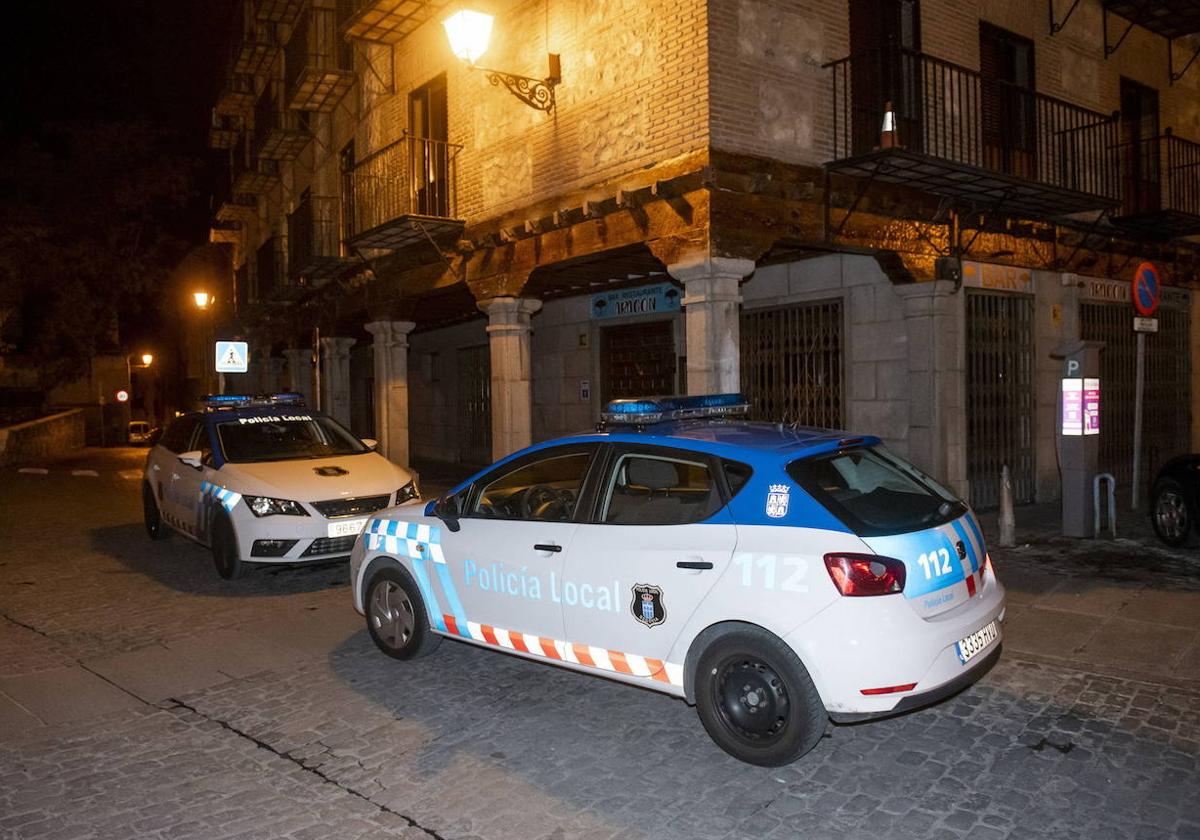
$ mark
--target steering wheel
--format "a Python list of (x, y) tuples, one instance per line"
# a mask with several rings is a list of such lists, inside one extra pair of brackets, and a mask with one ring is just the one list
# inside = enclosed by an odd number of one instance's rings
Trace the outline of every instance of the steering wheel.
[(570, 508), (572, 497), (569, 491), (559, 491), (547, 485), (535, 485), (523, 491), (519, 499), (522, 518), (528, 519), (551, 520), (564, 519)]

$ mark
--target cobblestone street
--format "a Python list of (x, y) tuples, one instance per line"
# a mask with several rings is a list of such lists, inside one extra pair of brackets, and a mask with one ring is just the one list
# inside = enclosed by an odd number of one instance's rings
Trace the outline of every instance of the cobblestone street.
[[(665, 696), (449, 642), (434, 655), (411, 664), (378, 654), (351, 605), (344, 565), (258, 570), (239, 582), (220, 581), (207, 552), (177, 536), (154, 544), (144, 534), (135, 477), (144, 451), (108, 451), (40, 474), (0, 472), (0, 838), (484, 838), (981, 838), (1200, 838), (1200, 816), (1193, 807), (1200, 776), (1200, 562), (1137, 542), (1105, 543), (1086, 563), (1051, 540), (992, 555), (1011, 596), (1005, 655), (983, 681), (939, 706), (887, 721), (831, 728), (812, 754), (785, 768), (758, 768), (730, 759), (709, 740), (691, 707)], [(72, 475), (82, 465), (97, 475)]]

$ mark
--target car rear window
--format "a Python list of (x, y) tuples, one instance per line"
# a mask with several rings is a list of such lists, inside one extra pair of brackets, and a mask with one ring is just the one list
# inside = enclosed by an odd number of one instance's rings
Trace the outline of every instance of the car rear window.
[(878, 447), (865, 447), (834, 452), (794, 461), (787, 466), (788, 475), (835, 516), (860, 536), (883, 536), (914, 531), (937, 526), (957, 518), (967, 507), (948, 490), (910, 464)]

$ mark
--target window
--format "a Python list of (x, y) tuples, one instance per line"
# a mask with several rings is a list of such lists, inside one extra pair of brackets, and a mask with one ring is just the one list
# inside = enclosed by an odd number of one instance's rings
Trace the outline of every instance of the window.
[(722, 461), (722, 465), (728, 486), (731, 498), (736, 496), (749, 480), (753, 473), (752, 468), (746, 464), (730, 461)]
[(198, 424), (198, 419), (194, 416), (183, 416), (172, 422), (160, 441), (160, 445), (174, 453), (182, 453), (188, 451), (194, 437), (194, 433)]
[(720, 495), (706, 463), (646, 454), (625, 454), (617, 461), (605, 490), (602, 521), (607, 524), (638, 525), (678, 525), (704, 521), (721, 506)]
[(584, 479), (595, 448), (590, 447), (526, 463), (506, 472), (494, 473), (481, 482), (481, 488), (466, 516), (493, 518), (567, 522), (574, 517)]
[(859, 536), (883, 536), (919, 530), (943, 524), (961, 515), (967, 508), (951, 492), (906, 462), (875, 447), (838, 452), (795, 461), (788, 465), (787, 473), (812, 496)]
[(322, 458), (326, 457), (361, 454), (369, 451), (360, 440), (331, 418), (299, 415), (280, 416), (260, 415), (219, 423), (217, 433), (226, 461), (242, 463)]
[(1035, 138), (1036, 112), (1034, 94), (1034, 46), (1032, 41), (989, 24), (980, 22), (980, 71), (983, 79), (981, 95), (983, 151), (986, 165), (992, 169), (1024, 177), (1032, 175)]

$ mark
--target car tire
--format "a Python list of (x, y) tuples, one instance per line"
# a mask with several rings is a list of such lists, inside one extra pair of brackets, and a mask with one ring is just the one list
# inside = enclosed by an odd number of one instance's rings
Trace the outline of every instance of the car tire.
[(158, 504), (151, 486), (147, 481), (142, 483), (142, 498), (145, 529), (151, 540), (163, 540), (169, 536), (169, 531), (162, 520)]
[(426, 608), (417, 587), (408, 573), (400, 568), (388, 565), (372, 575), (365, 591), (364, 603), (368, 632), (378, 648), (390, 657), (401, 660), (416, 659), (432, 653), (441, 643), (442, 637), (432, 630)]
[(823, 735), (828, 721), (828, 715), (808, 672), (795, 652), (780, 639), (762, 628), (747, 626), (720, 635), (706, 647), (697, 660), (694, 692), (699, 718), (710, 736), (725, 752), (742, 761), (759, 766), (781, 766), (795, 761), (813, 748)]
[(218, 515), (213, 523), (212, 529), (211, 546), (216, 571), (221, 578), (227, 580), (235, 580), (243, 576), (247, 569), (247, 564), (239, 558), (236, 536), (232, 523), (228, 516)]
[(1151, 496), (1151, 519), (1156, 534), (1161, 541), (1172, 547), (1181, 547), (1192, 543), (1196, 528), (1195, 515), (1186, 490), (1180, 482), (1170, 478), (1163, 478), (1154, 484)]

